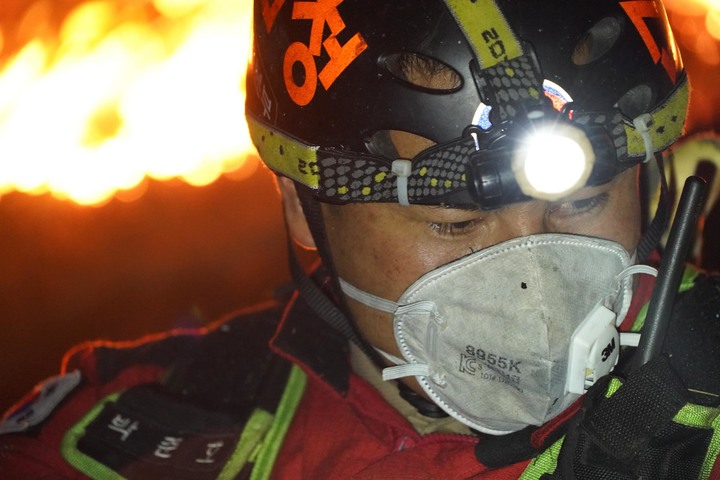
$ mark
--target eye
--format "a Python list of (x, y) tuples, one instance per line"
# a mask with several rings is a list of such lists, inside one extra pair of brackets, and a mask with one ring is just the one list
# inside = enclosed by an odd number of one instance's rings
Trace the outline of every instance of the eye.
[(459, 222), (430, 222), (429, 225), (432, 231), (440, 236), (449, 237), (456, 237), (471, 233), (477, 227), (478, 221), (473, 219)]
[(591, 197), (574, 200), (570, 200), (556, 203), (550, 205), (549, 214), (563, 216), (573, 216), (592, 213), (606, 204), (609, 199), (609, 193), (605, 192)]

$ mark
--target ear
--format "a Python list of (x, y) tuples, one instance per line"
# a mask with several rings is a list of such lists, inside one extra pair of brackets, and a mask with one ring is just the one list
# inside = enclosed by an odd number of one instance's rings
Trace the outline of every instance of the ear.
[(316, 245), (312, 236), (298, 196), (294, 182), (287, 177), (277, 176), (277, 182), (282, 198), (282, 202), (286, 223), (290, 236), (299, 244), (304, 248), (315, 249)]

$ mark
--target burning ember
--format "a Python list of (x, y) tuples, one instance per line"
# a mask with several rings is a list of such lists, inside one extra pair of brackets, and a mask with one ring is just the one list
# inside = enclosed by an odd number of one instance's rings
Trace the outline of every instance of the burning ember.
[(17, 34), (34, 34), (10, 56), (2, 49), (10, 44), (7, 25), (0, 29), (0, 54), (4, 60), (0, 69), (0, 195), (15, 190), (34, 194), (47, 192), (83, 204), (99, 204), (120, 192), (140, 190), (145, 178), (164, 179), (179, 177), (193, 185), (206, 185), (225, 173), (240, 170), (252, 148), (243, 114), (244, 100), (244, 73), (249, 56), (251, 1), (225, 0), (85, 1), (55, 21), (52, 2), (35, 1), (17, 23)]
[[(83, 204), (100, 204), (115, 196), (130, 198), (141, 191), (145, 178), (164, 179), (178, 177), (194, 185), (206, 185), (222, 175), (246, 170), (240, 167), (254, 162), (247, 154), (253, 152), (243, 116), (245, 67), (249, 56), (251, 0), (102, 0), (73, 3), (74, 9), (58, 12), (73, 1), (2, 0), (1, 12), (22, 2), (21, 15), (5, 20), (0, 27), (0, 197), (7, 192), (46, 193)], [(720, 0), (665, 0), (681, 46), (710, 66), (720, 65)]]

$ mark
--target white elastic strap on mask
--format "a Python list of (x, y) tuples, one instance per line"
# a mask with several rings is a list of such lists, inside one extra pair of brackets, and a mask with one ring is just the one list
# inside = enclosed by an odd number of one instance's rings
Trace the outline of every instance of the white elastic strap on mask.
[(383, 381), (393, 380), (410, 376), (430, 376), (429, 366), (425, 364), (411, 364), (399, 358), (380, 349), (376, 348), (375, 349), (378, 353), (396, 366), (383, 369), (382, 375)]
[(412, 164), (410, 160), (398, 159), (393, 161), (391, 169), (397, 178), (396, 186), (397, 190), (398, 201), (400, 205), (406, 206), (410, 206), (407, 187), (408, 185), (408, 177), (410, 176), (412, 169)]
[(403, 365), (407, 363), (402, 359), (398, 357), (376, 347), (374, 349), (383, 357), (387, 360), (395, 365)]
[[(439, 376), (434, 376), (427, 364), (418, 363), (396, 362), (397, 366), (383, 369), (383, 380), (387, 381), (410, 376), (431, 376), (436, 383), (442, 383), (443, 379)], [(433, 322), (436, 328), (444, 326), (444, 321), (438, 314), (435, 303), (431, 301), (422, 301), (410, 304), (398, 306), (396, 313), (398, 316), (418, 314), (433, 316)], [(435, 334), (438, 330), (434, 330)], [(430, 335), (434, 338), (436, 336)]]
[(632, 298), (632, 283), (629, 278), (633, 275), (642, 274), (657, 276), (657, 269), (648, 265), (638, 264), (640, 265), (630, 265), (617, 275), (617, 280), (620, 288), (630, 292), (630, 295), (621, 293), (623, 302), (618, 308), (617, 304), (615, 309), (617, 316), (616, 326), (620, 325), (624, 319), (629, 309)]
[[(434, 315), (434, 319), (437, 324), (441, 325), (444, 321), (438, 316), (434, 302), (428, 301), (423, 301), (407, 305), (401, 305), (361, 290), (341, 278), (339, 280), (342, 291), (351, 298), (365, 305), (383, 312), (400, 315), (418, 313)], [(395, 356), (376, 348), (381, 355), (397, 366), (383, 369), (383, 380), (387, 381), (410, 376), (431, 376), (428, 364), (408, 363)]]
[(620, 332), (619, 336), (620, 340), (620, 345), (623, 346), (638, 347), (641, 334), (633, 332)]
[(384, 381), (394, 380), (410, 376), (430, 376), (429, 366), (425, 364), (416, 364), (406, 363), (393, 367), (388, 367), (384, 369), (383, 368), (382, 377)]
[(621, 280), (632, 275), (639, 274), (646, 274), (651, 275), (656, 277), (658, 273), (657, 269), (648, 265), (639, 264), (630, 266), (625, 269), (618, 275), (618, 279)]
[(361, 290), (340, 278), (339, 279), (340, 286), (343, 292), (351, 298), (363, 304), (375, 309), (385, 312), (393, 314), (395, 313), (399, 306), (397, 303), (379, 297)]
[(652, 126), (653, 120), (652, 116), (648, 112), (637, 117), (632, 121), (635, 128), (641, 136), (644, 142), (646, 157), (643, 162), (646, 163), (654, 157), (654, 150), (651, 137), (648, 129)]
[[(658, 273), (657, 269), (648, 265), (639, 264), (637, 265), (632, 265), (621, 272), (618, 277), (621, 282), (625, 278), (637, 274), (648, 274), (657, 277)], [(621, 346), (637, 347), (639, 345), (639, 341), (641, 334), (636, 332), (620, 332), (619, 337)]]

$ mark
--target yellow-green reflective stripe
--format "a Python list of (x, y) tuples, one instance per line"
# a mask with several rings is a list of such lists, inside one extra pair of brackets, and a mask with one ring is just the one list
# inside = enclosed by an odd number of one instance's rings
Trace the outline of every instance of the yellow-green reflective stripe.
[(620, 379), (616, 377), (612, 377), (604, 394), (605, 398), (609, 398), (618, 391), (620, 387), (622, 387), (623, 383)]
[(446, 0), (446, 3), (473, 49), (482, 69), (489, 68), (503, 61), (516, 58), (522, 55), (522, 49), (511, 28), (494, 0), (477, 0), (473, 2), (466, 0)]
[(61, 453), (65, 460), (78, 470), (90, 478), (97, 480), (125, 480), (125, 478), (116, 472), (81, 452), (77, 448), (77, 443), (81, 437), (85, 434), (85, 429), (100, 413), (107, 403), (116, 401), (122, 392), (117, 392), (106, 397), (96, 405), (77, 423), (64, 435), (61, 444)]
[(701, 273), (699, 269), (692, 265), (687, 265), (683, 273), (679, 287), (677, 292), (684, 292), (690, 290), (695, 284), (697, 277)]
[(302, 183), (311, 188), (319, 188), (319, 176), (317, 162), (317, 146), (309, 146), (287, 136), (278, 133), (248, 116), (247, 120), (250, 136), (263, 161), (273, 170)]
[(530, 462), (519, 478), (519, 480), (538, 480), (543, 474), (552, 473), (557, 469), (557, 462), (562, 446), (563, 441), (565, 437), (563, 436), (557, 441), (539, 455), (530, 461)]
[(273, 415), (266, 411), (261, 409), (255, 409), (246, 424), (234, 451), (218, 477), (218, 480), (230, 480), (236, 477), (242, 469), (271, 426), (273, 421)]
[(676, 423), (691, 427), (702, 428), (710, 428), (720, 412), (720, 409), (688, 403), (684, 406), (680, 410), (672, 420)]
[(267, 480), (271, 473), (281, 446), (299, 403), (303, 396), (307, 380), (306, 376), (299, 367), (293, 365), (284, 391), (275, 415), (275, 419), (266, 436), (255, 460), (250, 480)]
[[(653, 124), (650, 128), (650, 134), (655, 151), (662, 151), (676, 141), (682, 134), (689, 98), (689, 84), (685, 76), (680, 85), (672, 94), (670, 99), (663, 105), (656, 110), (652, 112)], [(628, 142), (628, 155), (633, 156), (643, 156), (645, 152), (644, 140), (638, 131), (629, 125), (625, 124), (625, 128)]]
[(705, 457), (699, 478), (702, 480), (708, 479), (711, 471), (720, 453), (720, 409), (693, 404), (686, 404), (676, 415), (672, 421), (689, 427), (700, 428), (713, 428), (713, 433)]

